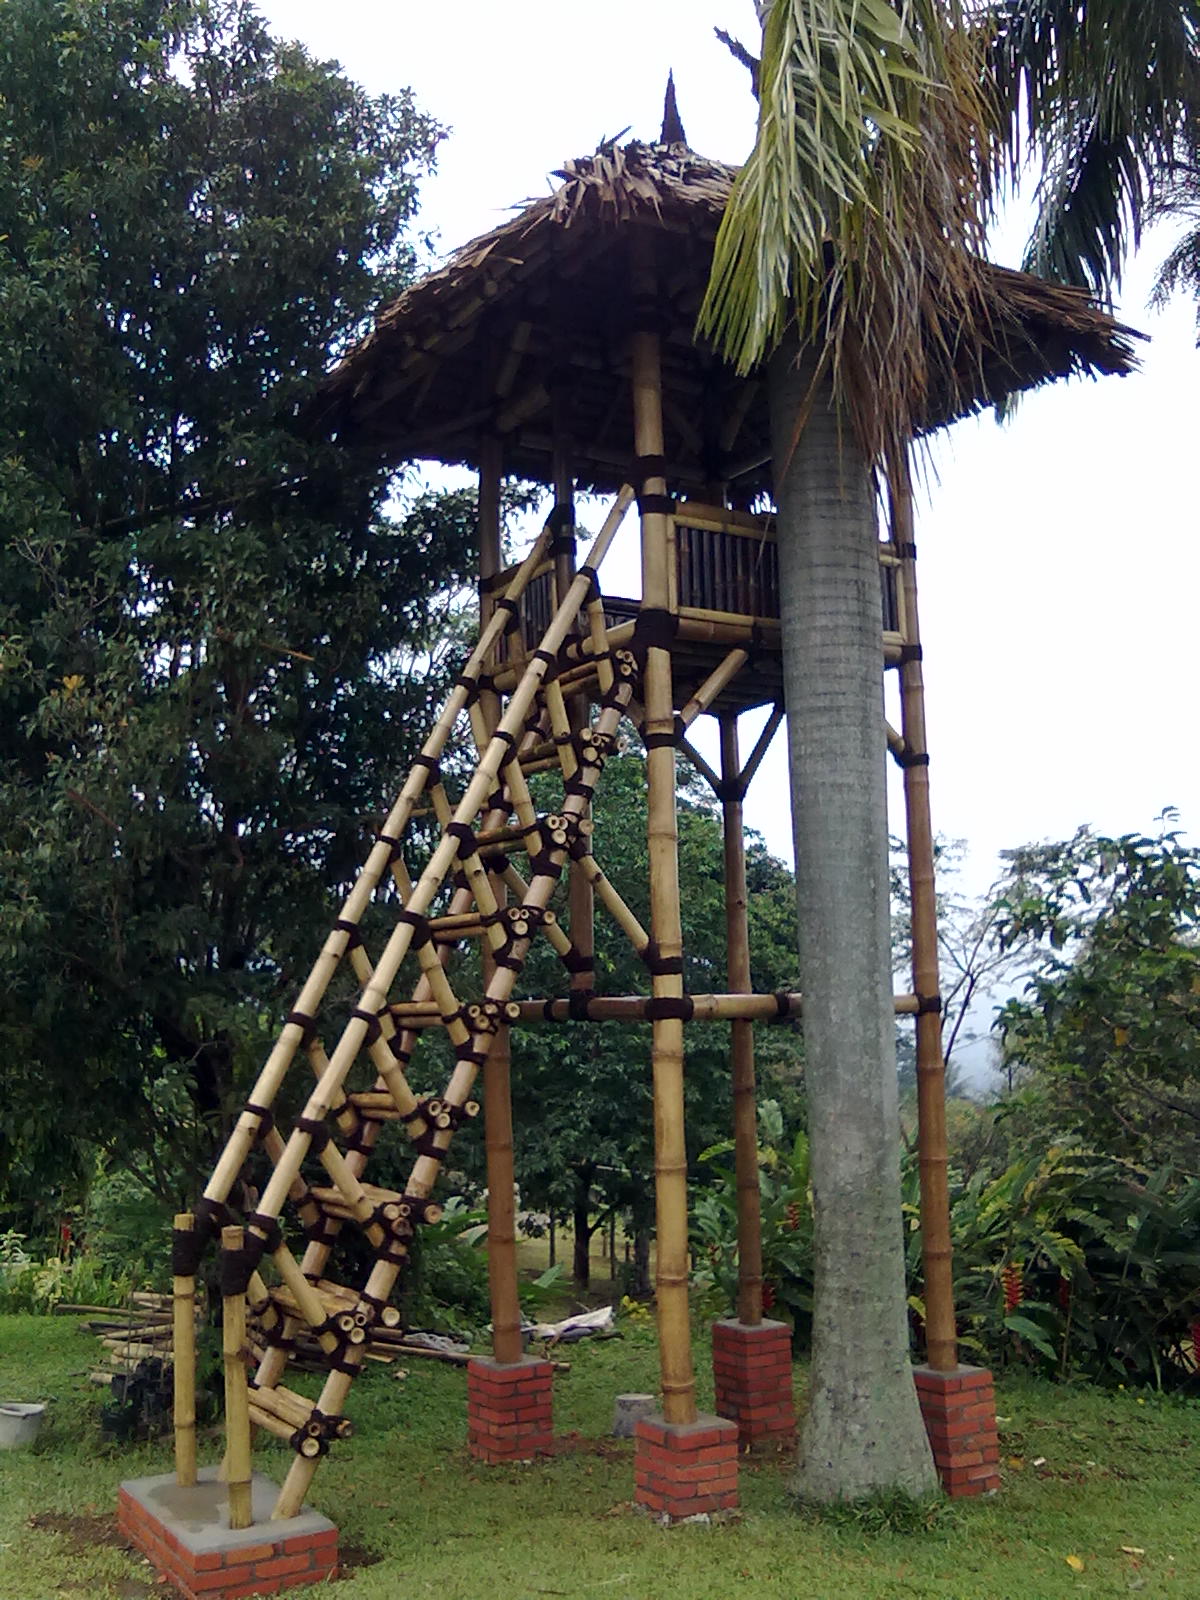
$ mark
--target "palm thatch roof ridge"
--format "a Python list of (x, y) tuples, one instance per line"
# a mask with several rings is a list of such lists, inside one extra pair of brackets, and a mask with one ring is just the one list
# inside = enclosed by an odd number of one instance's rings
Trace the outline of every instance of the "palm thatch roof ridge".
[[(387, 455), (477, 464), (480, 439), (491, 432), (505, 440), (507, 469), (544, 480), (548, 476), (552, 435), (568, 437), (580, 482), (607, 491), (623, 481), (630, 448), (627, 341), (633, 315), (625, 246), (632, 229), (650, 230), (657, 238), (669, 461), (681, 488), (728, 481), (735, 505), (769, 490), (769, 435), (764, 384), (754, 375), (742, 379), (693, 333), (716, 234), (737, 169), (698, 155), (682, 143), (649, 144), (604, 142), (594, 154), (566, 162), (551, 193), (526, 203), (507, 221), (465, 245), (383, 310), (375, 327), (324, 381), (313, 420), (346, 443)], [(981, 367), (973, 357), (959, 369), (945, 356), (924, 426), (927, 431), (1058, 377), (1129, 373), (1135, 366), (1134, 341), (1142, 336), (1096, 307), (1085, 292), (989, 265), (988, 356)], [(953, 330), (942, 329), (934, 347), (954, 350)]]

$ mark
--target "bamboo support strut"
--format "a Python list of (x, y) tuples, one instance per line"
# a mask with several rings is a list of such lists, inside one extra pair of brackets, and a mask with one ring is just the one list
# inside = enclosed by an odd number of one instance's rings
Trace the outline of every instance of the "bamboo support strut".
[[(231, 1529), (244, 1529), (252, 1524), (252, 1488), (251, 1427), (247, 1373), (246, 1298), (241, 1288), (223, 1294), (223, 1342), (226, 1434), (226, 1465), (229, 1525)], [(224, 1278), (228, 1266), (243, 1248), (244, 1236), (242, 1227), (230, 1226), (222, 1229), (221, 1242), (223, 1255), (222, 1272)]]
[[(182, 1487), (193, 1487), (197, 1481), (196, 1424), (195, 1411), (196, 1359), (195, 1324), (196, 1280), (194, 1274), (175, 1274), (173, 1278), (173, 1414), (176, 1481)], [(188, 1212), (175, 1215), (173, 1228), (180, 1233), (193, 1233), (195, 1226), (194, 1214)]]
[[(687, 1160), (684, 1131), (684, 1056), (682, 1019), (656, 1016), (653, 1022), (652, 1069), (654, 1108), (657, 1239), (657, 1308), (664, 1418), (670, 1424), (690, 1424), (697, 1417), (688, 1299)], [(682, 998), (682, 937), (677, 858), (676, 779), (671, 655), (668, 649), (653, 644), (647, 649), (643, 681), (647, 767), (651, 927), (657, 970), (652, 969), (653, 998), (664, 1001)], [(641, 522), (643, 613), (667, 613), (671, 607), (673, 542), (670, 517), (655, 506), (664, 503), (668, 487), (662, 474), (653, 472), (643, 481)], [(638, 458), (663, 459), (664, 445), (659, 333), (646, 325), (633, 331), (631, 342), (634, 448)], [(653, 305), (658, 293), (653, 237), (635, 235), (630, 243), (634, 303)]]
[[(900, 668), (902, 737), (906, 752), (903, 770), (911, 909), (911, 943), (914, 992), (924, 1003), (916, 1017), (916, 1060), (918, 1091), (918, 1137), (927, 1358), (934, 1370), (953, 1371), (957, 1364), (957, 1336), (953, 1292), (945, 1102), (945, 1066), (942, 1052), (934, 841), (930, 811), (923, 678), (919, 648), (910, 648)], [(900, 584), (908, 647), (920, 646), (911, 483), (906, 463), (892, 488), (892, 537), (901, 552)]]
[[(763, 1277), (753, 1024), (740, 1017), (731, 1023), (731, 1059), (738, 1251), (738, 1318), (743, 1324), (755, 1326), (761, 1322)], [(742, 802), (733, 796), (740, 779), (737, 714), (727, 712), (720, 717), (721, 774), (727, 788), (722, 804), (727, 964), (728, 981), (732, 990), (751, 992), (751, 973), (746, 869)]]

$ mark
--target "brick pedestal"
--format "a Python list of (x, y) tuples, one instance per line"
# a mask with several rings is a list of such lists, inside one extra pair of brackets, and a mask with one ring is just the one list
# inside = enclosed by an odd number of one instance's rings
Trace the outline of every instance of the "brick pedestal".
[(512, 1364), (499, 1364), (491, 1358), (473, 1358), (468, 1365), (468, 1438), (470, 1453), (482, 1462), (499, 1463), (525, 1460), (553, 1448), (552, 1402), (552, 1363), (531, 1358)]
[(636, 1427), (635, 1473), (635, 1502), (658, 1516), (673, 1520), (735, 1508), (738, 1502), (737, 1483), (738, 1432), (735, 1423), (718, 1417), (702, 1416), (693, 1424), (670, 1425), (659, 1417), (640, 1420)]
[(766, 1320), (751, 1326), (732, 1318), (719, 1320), (713, 1325), (712, 1344), (716, 1413), (736, 1423), (742, 1449), (788, 1439), (795, 1431), (790, 1330), (782, 1323)]
[(921, 1409), (939, 1475), (946, 1492), (953, 1497), (976, 1495), (999, 1488), (999, 1455), (992, 1374), (983, 1369), (962, 1365), (950, 1372), (940, 1372), (926, 1366), (915, 1369), (914, 1375)]
[(247, 1596), (265, 1596), (324, 1581), (337, 1573), (338, 1530), (326, 1517), (305, 1509), (297, 1518), (274, 1522), (270, 1520), (278, 1492), (276, 1484), (256, 1473), (252, 1485), (253, 1526), (241, 1531), (228, 1528), (227, 1485), (218, 1481), (216, 1467), (202, 1470), (196, 1487), (180, 1488), (171, 1474), (126, 1481), (119, 1489), (118, 1522), (123, 1533), (188, 1600), (238, 1600)]

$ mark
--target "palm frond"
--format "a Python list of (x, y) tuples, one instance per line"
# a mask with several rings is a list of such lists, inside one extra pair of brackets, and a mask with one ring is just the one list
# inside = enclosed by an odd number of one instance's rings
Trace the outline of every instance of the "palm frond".
[(1027, 259), (1035, 271), (1106, 294), (1119, 284), (1124, 255), (1137, 242), (1158, 188), (1175, 167), (1181, 132), (1200, 110), (1200, 0), (985, 0), (975, 8), (975, 22), (990, 33), (987, 68), (994, 82), (1014, 179), (1031, 157), (1043, 160), (1038, 221)]
[(774, 0), (766, 16), (759, 86), (760, 108), (757, 143), (733, 190), (718, 237), (699, 327), (743, 373), (769, 356), (794, 317), (803, 341), (820, 349), (860, 440), (873, 459), (892, 455), (911, 434), (928, 396), (932, 358), (944, 370), (974, 373), (979, 363), (981, 264), (978, 258), (994, 172), (992, 145), (995, 113), (984, 87), (980, 32), (967, 28), (958, 0)]

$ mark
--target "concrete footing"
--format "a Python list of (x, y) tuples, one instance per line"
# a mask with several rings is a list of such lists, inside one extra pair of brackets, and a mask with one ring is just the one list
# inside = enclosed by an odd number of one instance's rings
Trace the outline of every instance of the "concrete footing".
[(527, 1358), (514, 1364), (501, 1364), (490, 1358), (474, 1358), (469, 1362), (467, 1376), (468, 1445), (471, 1455), (484, 1462), (497, 1464), (532, 1459), (536, 1454), (549, 1452), (553, 1446), (553, 1366), (549, 1361)]
[(713, 1325), (712, 1348), (716, 1413), (736, 1423), (742, 1449), (779, 1442), (795, 1434), (795, 1418), (792, 1382), (791, 1333), (784, 1323), (765, 1320), (752, 1326), (731, 1318), (718, 1321)]
[(266, 1477), (255, 1473), (252, 1485), (254, 1523), (245, 1530), (231, 1530), (228, 1524), (227, 1489), (214, 1468), (202, 1469), (195, 1487), (180, 1487), (172, 1473), (126, 1481), (119, 1489), (118, 1520), (122, 1532), (188, 1600), (241, 1600), (241, 1596), (270, 1596), (303, 1585), (320, 1583), (336, 1573), (338, 1558), (338, 1530), (326, 1517), (307, 1509), (291, 1520), (270, 1521), (279, 1488)]
[(999, 1488), (999, 1454), (992, 1374), (984, 1369), (961, 1365), (946, 1373), (924, 1366), (916, 1368), (914, 1374), (920, 1405), (938, 1473), (947, 1494), (953, 1497), (974, 1496)]
[(671, 1521), (735, 1508), (738, 1503), (737, 1477), (738, 1431), (734, 1422), (713, 1416), (700, 1416), (695, 1423), (680, 1425), (666, 1423), (660, 1416), (641, 1420), (636, 1424), (635, 1475), (635, 1502), (655, 1515)]

